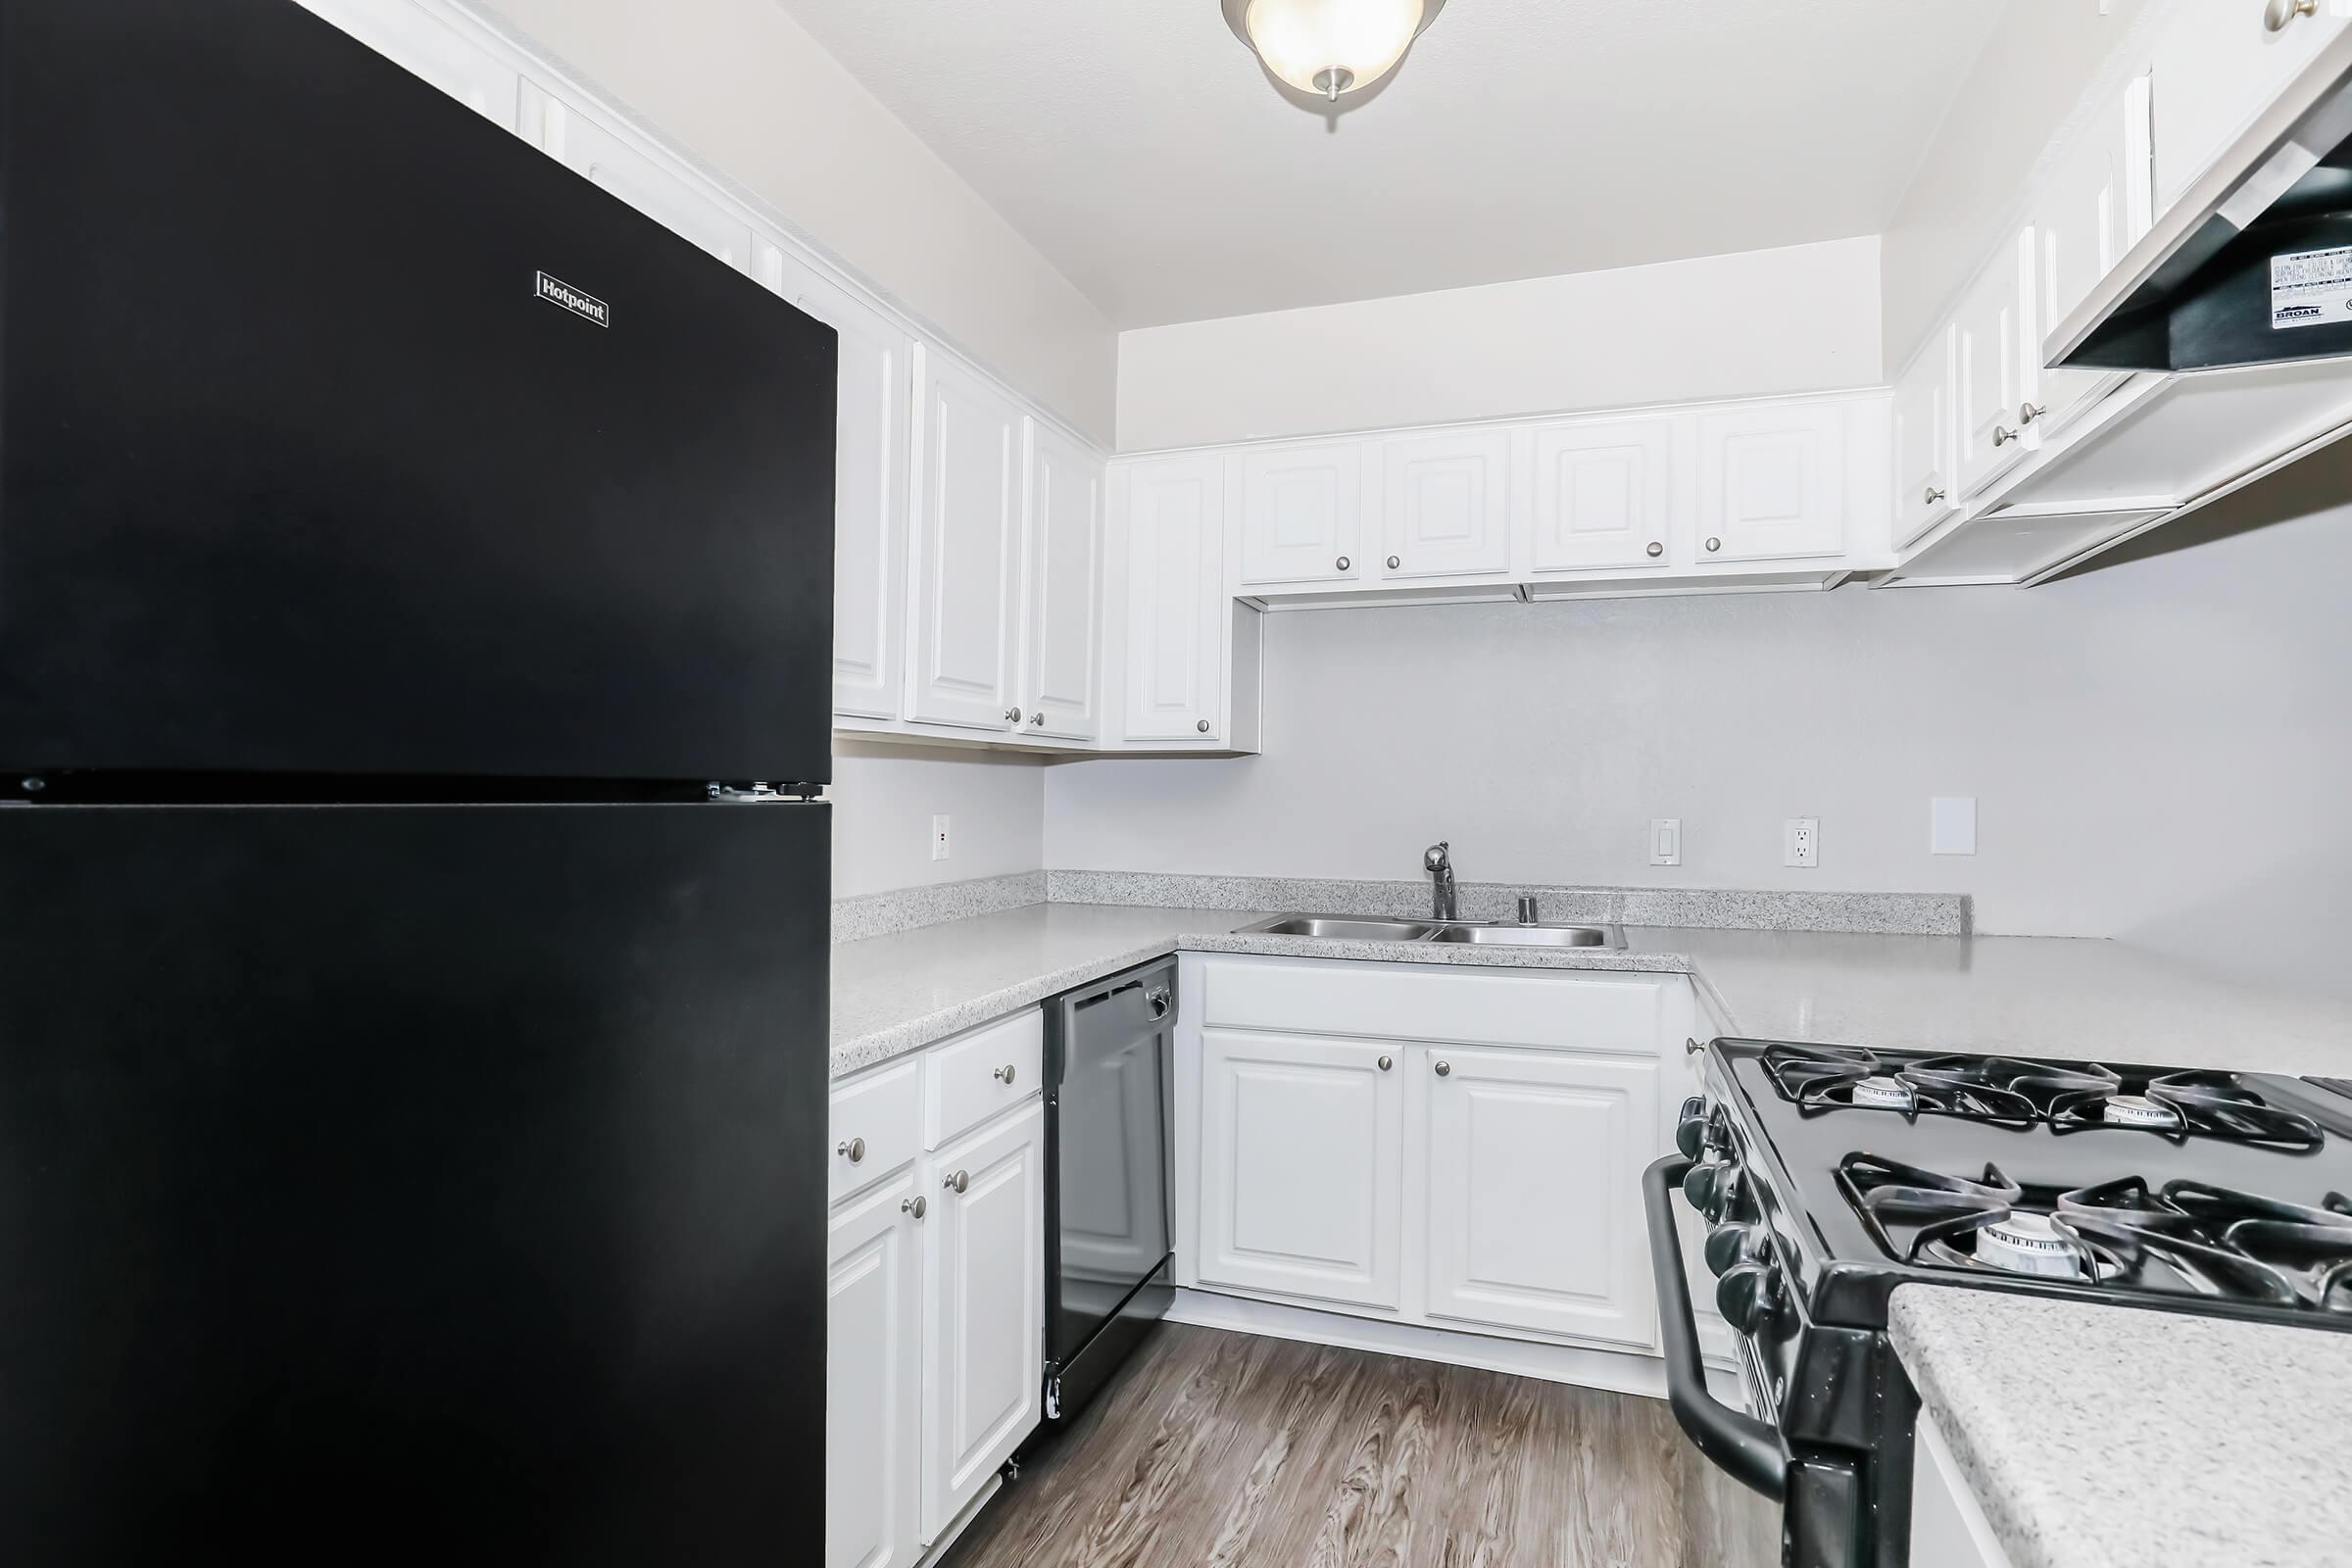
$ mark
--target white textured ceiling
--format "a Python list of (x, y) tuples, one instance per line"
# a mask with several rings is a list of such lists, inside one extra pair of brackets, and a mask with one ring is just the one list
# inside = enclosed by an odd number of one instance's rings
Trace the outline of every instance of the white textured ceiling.
[(1947, 106), (1952, 86), (1997, 23), (2005, 0), (1453, 0), (1369, 100), (1331, 121), (1285, 98), (1226, 27), (1216, 0), (777, 0), (1123, 328), (1880, 232)]

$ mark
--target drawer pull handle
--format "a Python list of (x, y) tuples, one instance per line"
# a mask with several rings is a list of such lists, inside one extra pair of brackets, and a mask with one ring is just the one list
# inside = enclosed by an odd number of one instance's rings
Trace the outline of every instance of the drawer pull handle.
[(1993, 432), (1992, 444), (1996, 449), (2012, 442), (2022, 441), (2023, 437), (2020, 432), (2000, 426), (1996, 422)]
[(943, 1187), (959, 1195), (967, 1192), (969, 1179), (967, 1171), (958, 1170), (945, 1177)]
[(855, 1137), (837, 1145), (837, 1153), (847, 1157), (852, 1164), (860, 1163), (865, 1156), (866, 1149), (865, 1141), (860, 1137)]
[(1721, 548), (1721, 541), (1719, 537), (1709, 537), (1705, 542), (1705, 549), (1710, 553), (1718, 553)]
[(1008, 1086), (1013, 1083), (1015, 1076), (1015, 1064), (1006, 1064), (994, 1069), (993, 1075), (996, 1079)]
[(1648, 557), (1653, 559), (1661, 557), (1663, 553), (1663, 547), (1661, 542), (1653, 541), (1646, 546), (1645, 552)]
[(918, 1221), (923, 1219), (927, 1211), (927, 1199), (918, 1196), (902, 1200), (902, 1212), (909, 1214), (912, 1218)]
[(1387, 558), (1386, 564), (1389, 569), (1394, 570), (1400, 568), (1401, 564), (1400, 557), (1392, 555)]

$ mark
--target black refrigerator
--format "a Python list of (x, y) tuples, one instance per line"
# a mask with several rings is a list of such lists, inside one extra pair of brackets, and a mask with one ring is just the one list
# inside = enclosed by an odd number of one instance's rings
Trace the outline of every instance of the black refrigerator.
[(0, 9), (0, 1560), (15, 1565), (245, 1559), (773, 1564), (821, 1552), (829, 809), (810, 798), (828, 777), (835, 349), (831, 331), (286, 0), (8, 0)]

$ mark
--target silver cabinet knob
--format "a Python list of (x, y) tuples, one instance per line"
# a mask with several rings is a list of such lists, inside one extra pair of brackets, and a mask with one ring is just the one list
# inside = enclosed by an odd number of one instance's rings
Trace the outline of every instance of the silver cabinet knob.
[(1437, 1076), (1444, 1077), (1450, 1076), (1450, 1065), (1447, 1061), (1441, 1059), (1434, 1064), (1434, 1070)]
[(1705, 549), (1711, 553), (1718, 552), (1721, 547), (1721, 541), (1719, 537), (1710, 537), (1705, 540)]
[(1379, 1070), (1386, 1072), (1392, 1070), (1394, 1063), (1393, 1056), (1384, 1054), (1376, 1059)]
[(1400, 557), (1392, 555), (1387, 558), (1386, 564), (1388, 568), (1392, 570), (1397, 569), (1401, 566)]
[(922, 1220), (927, 1212), (927, 1200), (919, 1196), (904, 1199), (901, 1205), (902, 1212), (908, 1214), (917, 1221)]
[(1997, 449), (2011, 442), (2023, 440), (2021, 431), (2007, 429), (1996, 424), (1993, 431), (1992, 445)]
[(958, 1170), (945, 1177), (942, 1187), (960, 1195), (968, 1190), (968, 1171)]
[(2283, 30), (2294, 19), (2316, 15), (2319, 0), (2268, 0), (2264, 15), (2265, 25), (2273, 32)]
[(1211, 725), (1207, 719), (1203, 718), (1197, 721), (1196, 727), (1199, 733), (1205, 734), (1210, 732)]
[(853, 1164), (861, 1163), (866, 1152), (866, 1142), (860, 1137), (855, 1137), (837, 1145), (837, 1154), (844, 1156)]
[(1924, 499), (1926, 505), (1932, 506), (1941, 502), (1945, 499), (1946, 491), (1940, 488), (1930, 486), (1925, 490)]
[(1046, 723), (1046, 716), (1041, 710), (1031, 713), (1029, 721), (1032, 726), (1041, 727)]
[(2046, 406), (2037, 405), (2029, 401), (2021, 405), (2019, 417), (2022, 424), (2030, 424), (2036, 418), (2047, 413)]
[(1336, 564), (1336, 569), (1344, 572), (1349, 569), (1351, 564), (1350, 558), (1346, 556), (1337, 557)]
[(1663, 555), (1663, 543), (1652, 541), (1646, 547), (1646, 555), (1654, 559)]
[(1017, 724), (1021, 722), (1023, 717), (1023, 712), (1021, 709), (1016, 707), (1006, 709), (1004, 715), (1005, 720), (1010, 723)]
[(1008, 1086), (1013, 1083), (1015, 1076), (1015, 1064), (1007, 1064), (994, 1069), (992, 1076), (1001, 1082)]

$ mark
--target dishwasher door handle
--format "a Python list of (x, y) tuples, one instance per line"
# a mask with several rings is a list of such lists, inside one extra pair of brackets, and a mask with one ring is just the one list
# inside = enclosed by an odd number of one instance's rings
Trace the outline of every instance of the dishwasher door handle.
[(1702, 1453), (1737, 1480), (1772, 1499), (1786, 1498), (1789, 1460), (1779, 1432), (1772, 1424), (1735, 1409), (1716, 1398), (1708, 1386), (1673, 1209), (1677, 1185), (1694, 1162), (1675, 1152), (1648, 1165), (1642, 1183), (1671, 1409), (1678, 1423)]

